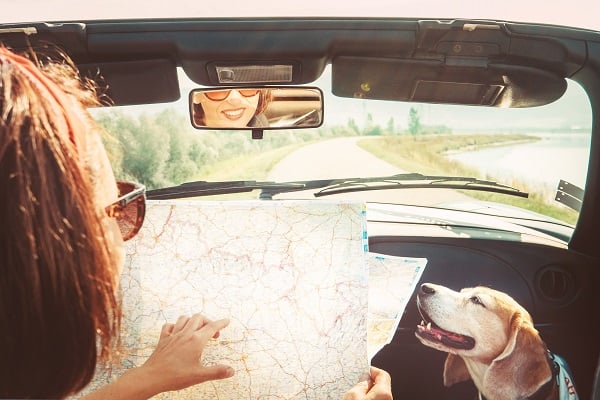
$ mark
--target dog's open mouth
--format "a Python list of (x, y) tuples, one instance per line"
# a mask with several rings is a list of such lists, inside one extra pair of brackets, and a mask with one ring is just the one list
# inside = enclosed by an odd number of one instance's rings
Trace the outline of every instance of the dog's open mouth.
[(437, 342), (449, 347), (457, 349), (468, 350), (472, 349), (475, 345), (475, 340), (471, 337), (453, 332), (447, 331), (432, 323), (430, 318), (421, 310), (419, 310), (423, 319), (417, 327), (416, 334), (423, 339), (433, 343)]

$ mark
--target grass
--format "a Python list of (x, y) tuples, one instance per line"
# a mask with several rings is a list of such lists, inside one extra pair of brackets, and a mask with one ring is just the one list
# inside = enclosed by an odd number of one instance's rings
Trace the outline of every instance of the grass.
[[(493, 177), (481, 175), (477, 169), (471, 168), (457, 161), (451, 160), (444, 156), (448, 152), (474, 150), (485, 147), (521, 143), (538, 139), (530, 136), (513, 134), (509, 135), (499, 134), (497, 135), (429, 135), (407, 136), (386, 136), (361, 140), (358, 145), (378, 157), (406, 171), (417, 171), (425, 174), (440, 175), (472, 176), (490, 180), (498, 180)], [(563, 206), (554, 205), (549, 202), (553, 199), (553, 192), (546, 190), (534, 190), (516, 177), (509, 182), (503, 181), (502, 183), (515, 187), (530, 194), (527, 199), (512, 196), (485, 192), (463, 191), (468, 195), (479, 200), (502, 203), (525, 209), (558, 219), (572, 225), (577, 221), (578, 213)]]

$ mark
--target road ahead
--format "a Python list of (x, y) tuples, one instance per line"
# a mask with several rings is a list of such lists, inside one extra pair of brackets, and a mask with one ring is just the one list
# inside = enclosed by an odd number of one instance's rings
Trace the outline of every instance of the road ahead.
[[(268, 180), (281, 181), (320, 179), (358, 177), (382, 176), (415, 171), (404, 171), (374, 156), (356, 145), (357, 141), (364, 138), (356, 137), (349, 138), (336, 138), (305, 146), (292, 153), (275, 165), (268, 177)], [(401, 189), (403, 190), (367, 191), (325, 197), (329, 198), (360, 199), (365, 201), (409, 204), (432, 205), (445, 202), (470, 200), (471, 198), (455, 191), (443, 189)], [(279, 195), (275, 198), (313, 198), (312, 193), (307, 191)]]

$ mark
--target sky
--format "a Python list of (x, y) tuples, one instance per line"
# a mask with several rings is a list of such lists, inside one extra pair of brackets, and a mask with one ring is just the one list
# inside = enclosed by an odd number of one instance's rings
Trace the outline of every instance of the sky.
[(188, 17), (241, 17), (298, 16), (354, 16), (438, 18), (499, 19), (522, 22), (541, 22), (600, 30), (600, 7), (597, 0), (453, 0), (308, 0), (216, 0), (212, 1), (202, 0), (97, 0), (93, 1), (73, 0), (0, 0), (1, 13), (0, 20), (4, 22), (25, 22), (82, 19), (143, 18)]

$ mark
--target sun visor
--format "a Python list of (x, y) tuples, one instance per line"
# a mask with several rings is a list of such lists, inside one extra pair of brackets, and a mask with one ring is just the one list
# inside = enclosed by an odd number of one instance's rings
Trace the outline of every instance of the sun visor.
[(353, 57), (337, 57), (332, 64), (332, 92), (338, 96), (371, 99), (430, 103), (472, 105), (515, 108), (539, 106), (550, 103), (560, 98), (568, 87), (564, 78), (552, 73), (531, 67), (517, 65), (478, 63), (478, 60), (462, 60), (454, 65), (437, 60), (420, 60)]
[(154, 59), (150, 60), (107, 62), (89, 64), (78, 64), (81, 75), (96, 81), (109, 97), (113, 105), (133, 105), (155, 103), (173, 102), (180, 98), (180, 93), (176, 65), (173, 61), (166, 59)]

